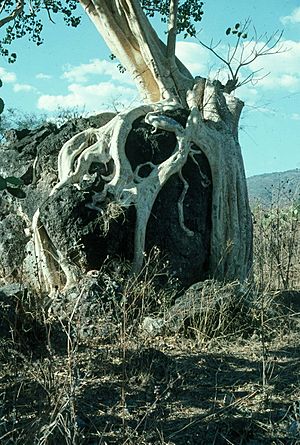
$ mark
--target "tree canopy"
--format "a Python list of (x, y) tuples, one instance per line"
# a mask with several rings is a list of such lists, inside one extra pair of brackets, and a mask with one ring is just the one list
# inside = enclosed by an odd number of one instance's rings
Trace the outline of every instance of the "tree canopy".
[(15, 52), (10, 52), (8, 48), (14, 40), (19, 39), (27, 35), (30, 40), (38, 45), (43, 44), (42, 30), (43, 32), (43, 20), (47, 18), (54, 23), (54, 18), (57, 13), (62, 14), (63, 18), (67, 25), (75, 27), (79, 25), (80, 21), (80, 16), (75, 13), (78, 3), (76, 0), (66, 0), (63, 2), (59, 0), (34, 0), (30, 1), (24, 0), (3, 0), (0, 12), (0, 28), (5, 26), (5, 31), (4, 35), (0, 40), (0, 54), (8, 59), (8, 62), (13, 63), (17, 56)]
[[(14, 40), (22, 38), (26, 36), (33, 42), (38, 45), (43, 44), (43, 22), (47, 19), (54, 23), (58, 14), (61, 15), (67, 26), (77, 27), (81, 21), (81, 12), (77, 10), (79, 3), (77, 0), (67, 0), (63, 1), (57, 0), (4, 0), (0, 10), (0, 28), (5, 26), (5, 32), (3, 36), (0, 40), (0, 54), (7, 58), (8, 62), (13, 63), (17, 59), (17, 54), (9, 49)], [(184, 37), (191, 36), (195, 36), (196, 32), (195, 24), (201, 20), (203, 13), (203, 2), (196, 0), (184, 0), (179, 2), (177, 17), (177, 33), (183, 33)], [(171, 0), (140, 0), (141, 5), (148, 17), (153, 17), (156, 13), (160, 14), (161, 21), (165, 23), (168, 21)]]

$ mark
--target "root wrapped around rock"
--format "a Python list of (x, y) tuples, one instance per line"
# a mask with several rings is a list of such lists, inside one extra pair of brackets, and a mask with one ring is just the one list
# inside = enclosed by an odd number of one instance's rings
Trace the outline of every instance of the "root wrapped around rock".
[[(132, 272), (138, 274), (142, 267), (146, 243), (147, 228), (157, 197), (171, 177), (178, 174), (181, 190), (176, 202), (178, 222), (183, 236), (193, 239), (195, 232), (186, 221), (187, 210), (185, 202), (190, 185), (184, 175), (184, 168), (188, 161), (197, 166), (197, 173), (204, 188), (209, 187), (212, 193), (210, 243), (208, 255), (207, 273), (216, 277), (242, 280), (247, 277), (251, 260), (251, 221), (242, 158), (237, 136), (237, 125), (243, 103), (221, 91), (209, 82), (199, 78), (192, 90), (188, 91), (186, 100), (189, 108), (184, 110), (180, 105), (171, 101), (137, 107), (131, 111), (118, 114), (102, 127), (87, 129), (76, 135), (63, 146), (58, 156), (58, 168), (59, 180), (50, 193), (51, 198), (61, 194), (71, 186), (84, 191), (95, 179), (94, 166), (98, 164), (98, 188), (93, 190), (92, 199), (86, 204), (86, 208), (102, 214), (106, 201), (112, 201), (121, 209), (135, 208), (135, 221)], [(39, 262), (40, 279), (48, 291), (57, 286), (69, 286), (75, 284), (79, 271), (65, 253), (61, 252), (49, 235), (37, 211), (33, 225), (35, 254)], [(129, 156), (127, 143), (133, 127), (137, 121), (143, 121), (151, 135), (169, 134), (173, 141), (172, 149), (164, 151), (165, 147), (159, 146), (159, 150), (164, 153), (159, 161), (141, 156), (141, 162), (137, 162), (138, 154), (133, 163)], [(200, 155), (207, 159), (211, 172), (211, 177), (203, 171), (198, 161)], [(171, 114), (181, 113), (188, 117), (182, 123)], [(188, 204), (192, 208), (196, 202)]]

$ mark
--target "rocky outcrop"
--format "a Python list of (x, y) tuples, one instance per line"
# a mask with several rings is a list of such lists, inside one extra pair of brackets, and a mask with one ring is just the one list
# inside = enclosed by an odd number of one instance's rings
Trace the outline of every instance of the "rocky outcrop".
[[(0, 146), (0, 174), (7, 176), (13, 175), (22, 178), (25, 184), (26, 199), (19, 200), (3, 192), (0, 201), (1, 226), (0, 231), (0, 276), (5, 283), (15, 280), (25, 281), (29, 268), (34, 269), (34, 249), (30, 239), (32, 218), (37, 209), (40, 208), (40, 219), (49, 239), (47, 249), (60, 252), (83, 274), (93, 269), (99, 270), (106, 257), (133, 260), (133, 241), (135, 221), (135, 208), (120, 209), (107, 197), (99, 212), (91, 205), (93, 193), (101, 191), (103, 187), (102, 175), (107, 173), (103, 164), (95, 162), (91, 165), (86, 183), (80, 190), (74, 185), (68, 185), (51, 196), (50, 192), (57, 181), (57, 158), (62, 145), (74, 135), (87, 128), (102, 126), (114, 116), (111, 112), (90, 118), (73, 120), (59, 128), (52, 123), (35, 130), (10, 131), (6, 139), (6, 143)], [(193, 160), (189, 159), (182, 171), (182, 175), (189, 186), (184, 198), (183, 207), (185, 226), (195, 234), (191, 237), (183, 230), (179, 220), (178, 204), (183, 188), (183, 182), (177, 174), (170, 177), (156, 199), (147, 227), (146, 252), (157, 246), (168, 263), (168, 268), (171, 275), (178, 278), (182, 286), (186, 287), (207, 277), (211, 224), (211, 208), (212, 186), (211, 173), (206, 157), (198, 151)], [(139, 170), (139, 176), (147, 175), (147, 163), (158, 164), (172, 155), (176, 141), (174, 134), (162, 129), (153, 134), (152, 127), (139, 118), (135, 121), (126, 143), (126, 155), (133, 168), (141, 164), (145, 165)], [(178, 110), (171, 117), (184, 125), (187, 118), (186, 112)], [(107, 167), (113, 170), (113, 164)]]

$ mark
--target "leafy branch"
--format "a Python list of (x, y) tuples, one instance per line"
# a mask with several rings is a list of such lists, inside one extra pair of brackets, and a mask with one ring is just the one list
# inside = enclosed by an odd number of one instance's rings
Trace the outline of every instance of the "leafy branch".
[(177, 10), (176, 15), (177, 17), (176, 30), (177, 35), (184, 31), (184, 38), (189, 36), (191, 37), (196, 35), (195, 23), (200, 22), (204, 13), (202, 8), (204, 4), (202, 1), (196, 0), (185, 0), (181, 2), (177, 0), (174, 2), (174, 0), (139, 0), (147, 16), (152, 17), (157, 13), (160, 13), (160, 18), (163, 23), (168, 23), (170, 16), (170, 12), (174, 8), (174, 4), (177, 3), (175, 6)]
[(4, 12), (6, 12), (6, 14), (2, 19), (0, 16), (0, 28), (2, 27), (11, 21), (12, 21), (23, 11), (24, 5), (24, 0), (18, 0), (15, 5), (14, 9), (11, 10), (7, 7), (11, 6), (12, 1), (8, 0), (4, 0), (0, 9), (0, 15)]
[(75, 27), (79, 25), (80, 21), (80, 17), (74, 14), (79, 2), (76, 0), (66, 0), (63, 2), (60, 0), (31, 0), (29, 3), (24, 0), (2, 0), (0, 8), (0, 28), (5, 26), (5, 30), (0, 39), (0, 54), (8, 59), (9, 64), (15, 62), (16, 58), (16, 53), (10, 54), (7, 48), (13, 41), (28, 35), (29, 39), (38, 45), (43, 44), (42, 31), (43, 29), (42, 14), (45, 11), (50, 21), (54, 23), (53, 18), (54, 14), (61, 13), (67, 25)]

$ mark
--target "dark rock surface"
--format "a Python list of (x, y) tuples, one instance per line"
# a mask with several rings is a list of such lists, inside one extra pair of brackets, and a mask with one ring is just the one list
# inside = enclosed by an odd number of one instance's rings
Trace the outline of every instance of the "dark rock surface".
[[(189, 188), (185, 198), (183, 208), (186, 227), (194, 232), (194, 236), (190, 237), (180, 228), (177, 204), (181, 194), (183, 185), (177, 174), (171, 177), (159, 194), (153, 208), (152, 214), (149, 220), (147, 232), (147, 251), (155, 244), (165, 255), (170, 264), (171, 269), (185, 287), (200, 280), (207, 279), (208, 263), (210, 248), (211, 214), (211, 200), (212, 186), (204, 187), (202, 179), (195, 164), (189, 159), (182, 171), (184, 178), (189, 182)], [(207, 159), (204, 155), (198, 155), (198, 161), (201, 166), (201, 170), (206, 173), (211, 181), (210, 171)]]
[[(210, 167), (204, 154), (194, 155), (204, 176), (202, 177), (196, 164), (189, 158), (183, 169), (182, 173), (189, 186), (183, 203), (184, 220), (186, 227), (194, 232), (194, 237), (188, 236), (179, 225), (178, 201), (183, 189), (183, 184), (178, 175), (173, 175), (167, 182), (159, 194), (154, 205), (148, 224), (146, 242), (146, 251), (149, 252), (153, 246), (157, 246), (170, 264), (170, 270), (180, 281), (184, 287), (207, 277), (209, 251), (210, 247), (211, 215), (212, 181)], [(134, 168), (148, 160), (157, 165), (170, 157), (175, 147), (176, 139), (173, 133), (162, 131), (152, 134), (149, 125), (141, 118), (134, 123), (133, 130), (129, 136), (126, 146), (126, 155)], [(187, 110), (177, 110), (173, 112), (164, 113), (177, 121), (184, 127), (188, 116)]]
[(0, 276), (6, 279), (6, 281), (11, 281), (16, 278), (20, 278), (20, 270), (22, 267), (22, 263), (25, 257), (25, 248), (29, 238), (25, 233), (26, 224), (18, 214), (9, 214), (1, 216), (0, 233)]
[[(53, 245), (84, 273), (89, 270), (98, 269), (107, 257), (132, 260), (135, 219), (135, 209), (129, 208), (110, 221), (109, 230), (104, 230), (100, 213), (87, 207), (94, 190), (99, 190), (100, 171), (96, 164), (92, 166), (96, 173), (94, 182), (81, 191), (73, 186), (68, 186), (49, 198), (49, 193), (57, 180), (57, 156), (63, 144), (75, 134), (87, 128), (100, 126), (112, 118), (113, 113), (69, 122), (59, 128), (49, 123), (37, 130), (11, 131), (6, 143), (0, 146), (0, 175), (21, 177), (25, 183), (26, 199), (18, 200), (3, 192), (0, 204), (1, 228), (0, 247), (1, 251), (0, 272), (1, 276), (11, 276), (15, 279), (21, 270), (28, 238), (28, 230), (35, 211), (40, 207), (40, 219), (46, 230)], [(182, 172), (189, 186), (183, 205), (185, 225), (190, 230), (194, 231), (195, 235), (191, 237), (179, 226), (178, 202), (183, 189), (183, 184), (178, 175), (173, 175), (160, 192), (154, 205), (147, 229), (146, 252), (157, 246), (168, 261), (171, 274), (179, 279), (180, 283), (185, 287), (206, 277), (209, 252), (211, 224), (211, 207), (212, 185), (210, 168), (204, 154), (195, 155), (199, 166), (189, 159)], [(150, 161), (156, 164), (160, 163), (171, 155), (175, 147), (176, 139), (173, 134), (161, 130), (152, 135), (152, 127), (146, 124), (142, 118), (136, 121), (126, 143), (126, 153), (133, 168), (140, 164)], [(184, 126), (187, 118), (187, 113), (183, 110), (170, 115)], [(147, 176), (147, 168), (142, 175)], [(109, 203), (109, 199), (104, 205), (104, 209)]]

